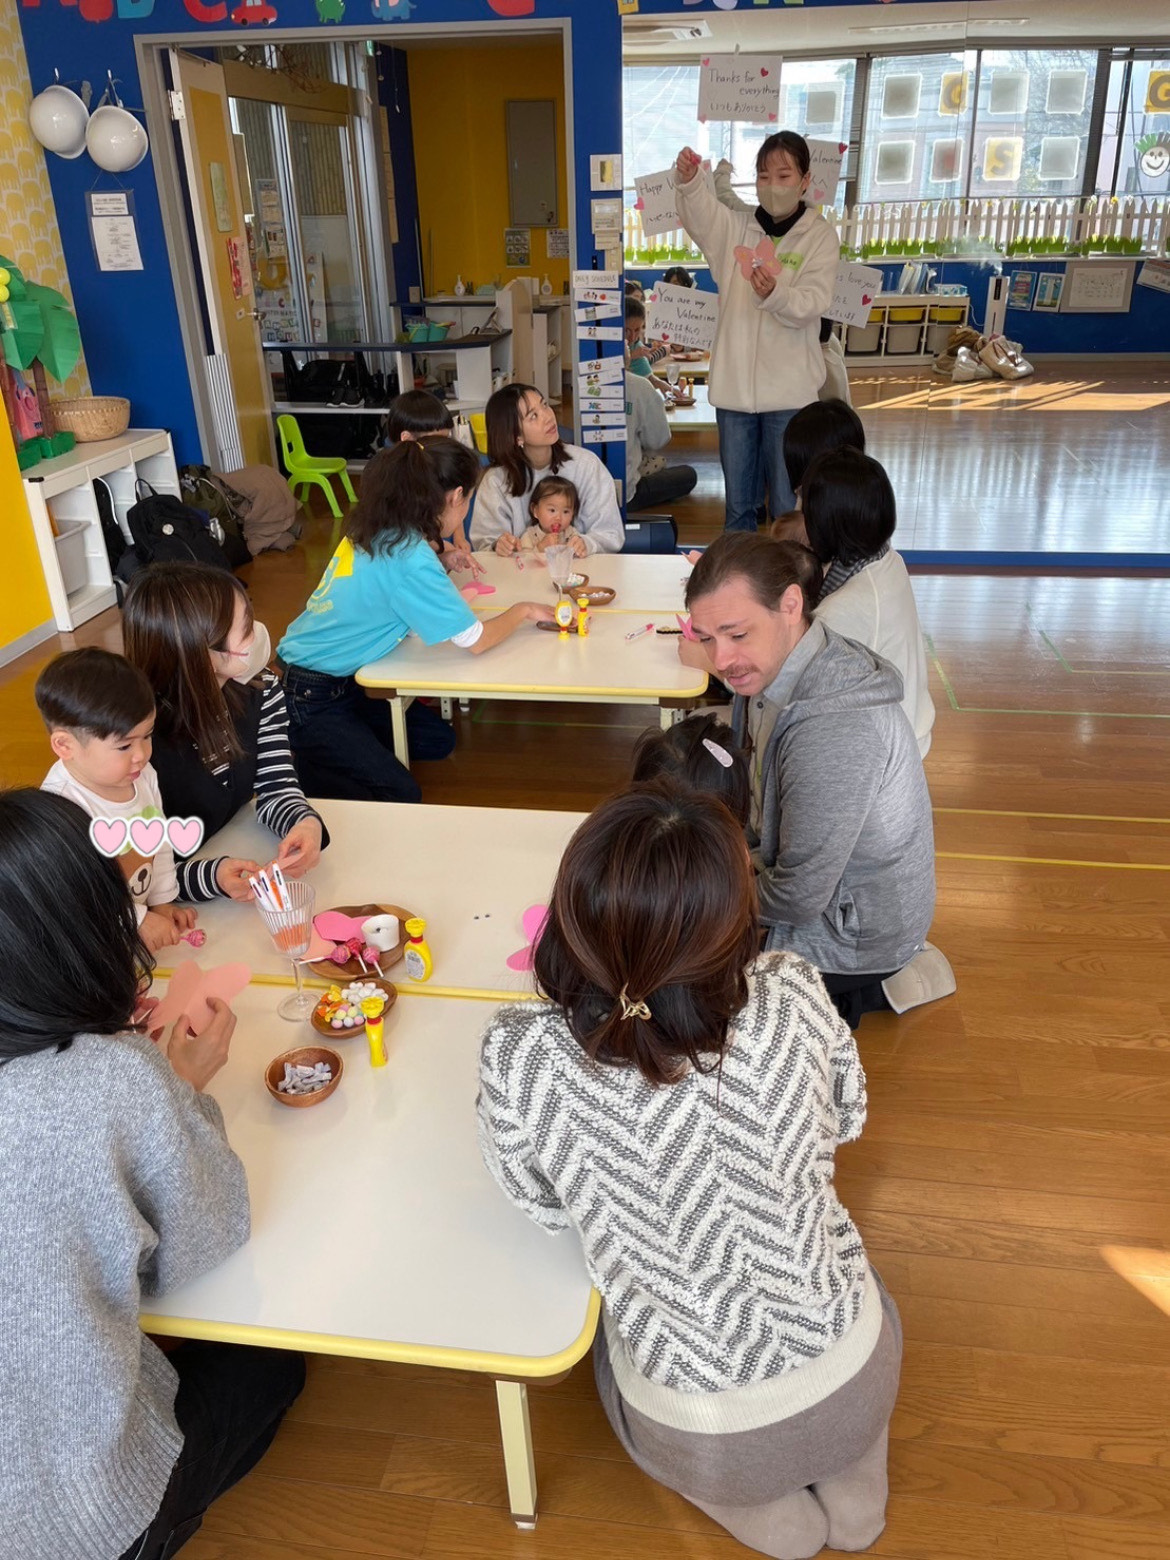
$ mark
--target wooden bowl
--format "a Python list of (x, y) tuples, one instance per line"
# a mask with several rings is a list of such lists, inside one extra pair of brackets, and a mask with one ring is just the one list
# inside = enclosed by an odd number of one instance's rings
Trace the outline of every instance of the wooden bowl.
[[(395, 948), (381, 955), (379, 962), (384, 970), (391, 968), (401, 960), (406, 943), (405, 922), (413, 917), (414, 912), (397, 905), (368, 903), (363, 905), (346, 905), (326, 907), (350, 917), (364, 920), (379, 914), (392, 914), (398, 916), (400, 923), (400, 938)], [(355, 958), (351, 958), (342, 966), (327, 958), (307, 965), (317, 977), (327, 979), (330, 984), (344, 984), (353, 979), (368, 978)], [(372, 971), (369, 978), (378, 978)]]
[(585, 588), (580, 588), (575, 595), (585, 597), (590, 606), (598, 607), (608, 605), (615, 599), (616, 591), (612, 588), (600, 586), (592, 586)]
[(563, 588), (557, 586), (556, 581), (551, 581), (554, 591), (560, 594), (571, 596), (587, 587), (589, 583), (589, 576), (575, 571), (571, 577), (580, 583), (570, 585), (566, 584)]
[[(334, 1029), (327, 1021), (321, 1020), (315, 1007), (311, 1016), (311, 1024), (315, 1031), (327, 1039), (338, 1041), (366, 1035), (364, 1026), (347, 1029)], [(398, 993), (396, 987), (388, 981), (382, 980), (375, 976), (363, 976), (359, 973), (355, 978), (359, 980), (366, 980), (377, 986), (385, 996), (386, 1002), (382, 1015), (384, 1019), (396, 1001)], [(343, 985), (348, 982), (334, 982)]]
[[(343, 1063), (340, 1054), (330, 1048), (319, 1046), (301, 1046), (283, 1053), (268, 1064), (265, 1073), (265, 1081), (269, 1094), (281, 1104), (292, 1107), (307, 1107), (318, 1103), (328, 1097), (337, 1087), (343, 1071)], [(312, 1093), (300, 1095), (283, 1094), (276, 1085), (283, 1080), (285, 1064), (312, 1066), (324, 1061), (331, 1067), (333, 1075), (328, 1084)]]

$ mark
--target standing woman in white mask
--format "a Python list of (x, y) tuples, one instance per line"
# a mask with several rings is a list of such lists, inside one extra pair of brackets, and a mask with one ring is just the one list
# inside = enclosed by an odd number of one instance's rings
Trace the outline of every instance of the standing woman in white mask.
[[(283, 688), (266, 666), (272, 650), (266, 628), (255, 622), (244, 585), (224, 570), (201, 564), (156, 564), (134, 576), (124, 602), (125, 657), (144, 672), (157, 698), (152, 760), (167, 815), (199, 818), (209, 839), (255, 796), (257, 818), (280, 842), (274, 856), (287, 878), (302, 877), (315, 865), (328, 838), (322, 820), (306, 800), (295, 771), (288, 739), (288, 717)], [(219, 897), (252, 899), (248, 880), (264, 863), (221, 857), (178, 860), (179, 898), (192, 903)]]
[(763, 469), (773, 515), (793, 507), (782, 451), (784, 428), (796, 410), (817, 398), (826, 373), (819, 338), (821, 317), (831, 305), (840, 249), (834, 229), (802, 203), (809, 180), (809, 150), (803, 136), (784, 130), (766, 138), (757, 154), (757, 208), (750, 214), (731, 211), (719, 202), (712, 177), (693, 148), (683, 148), (676, 162), (676, 200), (681, 223), (704, 253), (720, 295), (720, 313), (710, 368), (709, 399), (716, 412), (726, 493), (726, 529), (755, 531), (758, 472)]

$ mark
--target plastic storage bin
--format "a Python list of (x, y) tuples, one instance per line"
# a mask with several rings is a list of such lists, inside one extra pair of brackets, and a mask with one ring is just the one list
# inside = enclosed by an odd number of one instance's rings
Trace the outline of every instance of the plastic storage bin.
[(54, 540), (66, 595), (72, 594), (85, 586), (88, 578), (85, 544), (86, 521), (66, 521), (58, 523), (60, 531)]
[(891, 323), (887, 329), (886, 346), (886, 355), (903, 355), (918, 353), (922, 332), (921, 319), (915, 323)]
[(885, 317), (884, 310), (876, 309), (871, 311), (868, 324), (862, 326), (852, 325), (848, 327), (846, 349), (850, 353), (876, 353), (880, 348), (881, 330)]

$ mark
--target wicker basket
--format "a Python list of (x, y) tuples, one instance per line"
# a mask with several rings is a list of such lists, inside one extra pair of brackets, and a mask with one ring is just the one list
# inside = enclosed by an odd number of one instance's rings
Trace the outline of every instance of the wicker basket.
[(78, 442), (94, 442), (114, 438), (127, 430), (130, 419), (130, 400), (115, 395), (85, 398), (54, 400), (50, 401), (50, 409), (58, 430), (72, 432)]

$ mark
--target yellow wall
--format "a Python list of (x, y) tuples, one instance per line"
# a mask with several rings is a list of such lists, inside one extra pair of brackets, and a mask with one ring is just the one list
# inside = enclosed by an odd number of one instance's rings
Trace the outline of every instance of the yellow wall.
[[(0, 0), (0, 252), (9, 257), (30, 281), (55, 288), (72, 301), (46, 165), (47, 154), (32, 137), (27, 124), (28, 107), (33, 95), (15, 0)], [(64, 396), (89, 395), (90, 386), (83, 358), (62, 388), (50, 381), (51, 393)], [(49, 82), (38, 82), (39, 89)]]
[(52, 613), (37, 546), (25, 501), (12, 438), (7, 419), (0, 409), (0, 546), (3, 552), (3, 566), (0, 570), (0, 649), (51, 619)]
[(482, 45), (408, 51), (408, 65), (425, 284), (433, 292), (450, 292), (459, 274), (479, 286), (498, 278), (504, 283), (520, 275), (548, 276), (558, 296), (569, 277), (569, 260), (546, 258), (546, 229), (531, 229), (531, 262), (526, 268), (507, 268), (503, 232), (510, 225), (504, 105), (510, 99), (554, 99), (557, 105), (559, 227), (569, 225), (562, 50), (559, 40), (514, 46)]
[[(15, 0), (0, 0), (0, 252), (11, 258), (29, 280), (52, 287), (71, 297), (43, 149), (33, 139), (27, 125), (27, 109), (33, 95)], [(49, 620), (52, 616), (39, 556), (26, 507), (9, 426), (0, 409), (0, 547), (4, 559), (0, 575), (0, 648)], [(88, 395), (88, 376), (83, 359), (64, 386), (49, 385), (53, 394)]]

